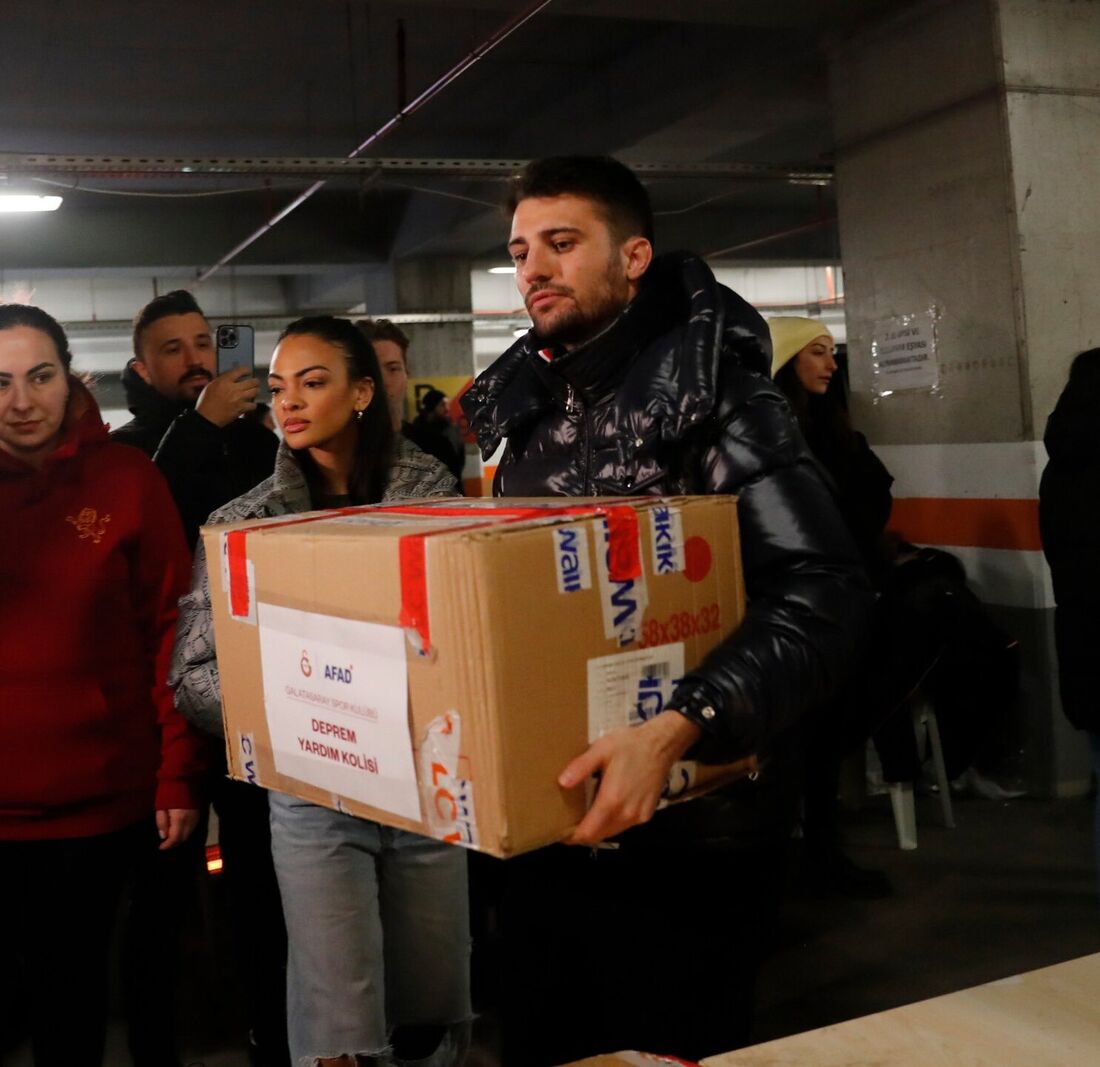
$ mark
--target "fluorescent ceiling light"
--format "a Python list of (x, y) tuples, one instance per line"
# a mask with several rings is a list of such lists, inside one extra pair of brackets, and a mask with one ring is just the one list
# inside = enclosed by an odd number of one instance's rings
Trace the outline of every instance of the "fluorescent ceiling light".
[(488, 273), (493, 274), (502, 274), (513, 275), (517, 272), (515, 266), (498, 266), (494, 267), (488, 268)]
[(54, 195), (35, 195), (0, 193), (0, 213), (36, 212), (56, 211), (62, 203), (62, 197)]

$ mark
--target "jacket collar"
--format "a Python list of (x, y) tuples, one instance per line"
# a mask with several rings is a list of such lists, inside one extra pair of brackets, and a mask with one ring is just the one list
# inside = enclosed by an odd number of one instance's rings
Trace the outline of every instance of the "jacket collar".
[[(589, 342), (547, 364), (538, 351), (538, 339), (531, 330), (479, 376), (461, 403), (476, 433), (483, 456), (489, 456), (505, 438), (552, 408), (569, 385), (588, 398), (595, 398), (623, 377), (645, 348), (661, 340), (674, 349), (671, 378), (654, 384), (655, 392), (650, 402), (662, 417), (662, 436), (675, 440), (712, 410), (720, 358), (729, 350), (729, 358), (741, 358), (751, 370), (768, 375), (770, 355), (764, 321), (733, 292), (719, 284), (703, 259), (687, 253), (672, 253), (654, 259), (634, 300), (608, 328)], [(727, 343), (750, 333), (758, 340), (754, 356), (733, 356), (732, 352), (744, 353), (745, 345), (728, 348)], [(747, 310), (749, 321), (758, 320), (759, 330), (753, 331), (743, 324)]]
[(134, 359), (131, 358), (122, 372), (121, 381), (125, 391), (128, 408), (135, 417), (143, 422), (166, 429), (175, 418), (190, 406), (164, 396), (142, 379), (134, 369)]
[(304, 472), (294, 452), (287, 444), (285, 440), (281, 440), (276, 454), (272, 480), (273, 488), (284, 500), (291, 511), (308, 511), (312, 508), (309, 489)]

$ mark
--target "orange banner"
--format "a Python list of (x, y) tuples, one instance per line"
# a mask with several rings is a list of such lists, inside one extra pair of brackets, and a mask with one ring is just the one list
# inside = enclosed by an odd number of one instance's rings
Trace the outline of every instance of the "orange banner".
[(894, 499), (889, 528), (914, 544), (949, 546), (965, 546), (1015, 550), (1039, 551), (1042, 547), (1039, 531), (1039, 502), (1035, 499), (913, 498)]

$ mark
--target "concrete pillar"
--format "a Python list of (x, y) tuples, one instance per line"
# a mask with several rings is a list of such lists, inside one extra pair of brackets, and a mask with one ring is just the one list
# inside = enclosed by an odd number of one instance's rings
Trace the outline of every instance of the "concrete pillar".
[[(409, 415), (413, 416), (417, 396), (431, 386), (441, 389), (452, 401), (474, 375), (474, 342), (472, 322), (409, 323), (401, 325), (411, 339), (408, 353), (410, 382)], [(472, 308), (470, 261), (460, 257), (431, 257), (433, 258), (397, 260), (394, 269), (396, 311), (403, 314), (422, 313), (470, 312)], [(481, 486), (480, 464), (475, 448), (468, 442), (464, 480), (468, 494), (480, 496)], [(458, 423), (461, 413), (455, 403), (452, 407), (452, 416)]]
[[(837, 155), (837, 192), (846, 294), (853, 419), (880, 451), (896, 478), (893, 526), (918, 543), (940, 544), (962, 558), (977, 590), (1024, 646), (1025, 675), (1022, 716), (1004, 724), (1020, 754), (1017, 770), (1031, 790), (1068, 794), (1088, 788), (1089, 764), (1083, 738), (1067, 727), (1058, 707), (1051, 621), (1052, 596), (1037, 537), (1037, 487), (1043, 464), (1042, 431), (1077, 351), (1100, 344), (1100, 199), (1094, 190), (1100, 170), (1100, 4), (1075, 0), (952, 0), (922, 4), (839, 45), (831, 55), (831, 87)], [(939, 386), (878, 395), (871, 341), (883, 340), (890, 318), (935, 310)]]
[[(470, 261), (457, 257), (399, 260), (395, 266), (396, 310), (401, 313), (471, 312)], [(473, 373), (473, 328), (470, 322), (408, 324), (405, 328), (410, 337), (410, 372), (417, 378), (469, 376)]]

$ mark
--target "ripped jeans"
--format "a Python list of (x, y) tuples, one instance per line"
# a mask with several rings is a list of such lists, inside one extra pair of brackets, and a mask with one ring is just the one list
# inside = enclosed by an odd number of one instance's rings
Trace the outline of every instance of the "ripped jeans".
[[(347, 815), (272, 791), (269, 795), (273, 854), (288, 932), (288, 1025), (290, 1050), (295, 1067), (307, 1067), (320, 1058), (358, 1055), (360, 1062), (387, 1067), (404, 1064), (426, 1067), (459, 1067), (465, 1056), (471, 1030), (469, 905), (464, 849)], [(434, 1051), (403, 1059), (391, 1041), (402, 1028), (438, 1027), (441, 1039)]]

